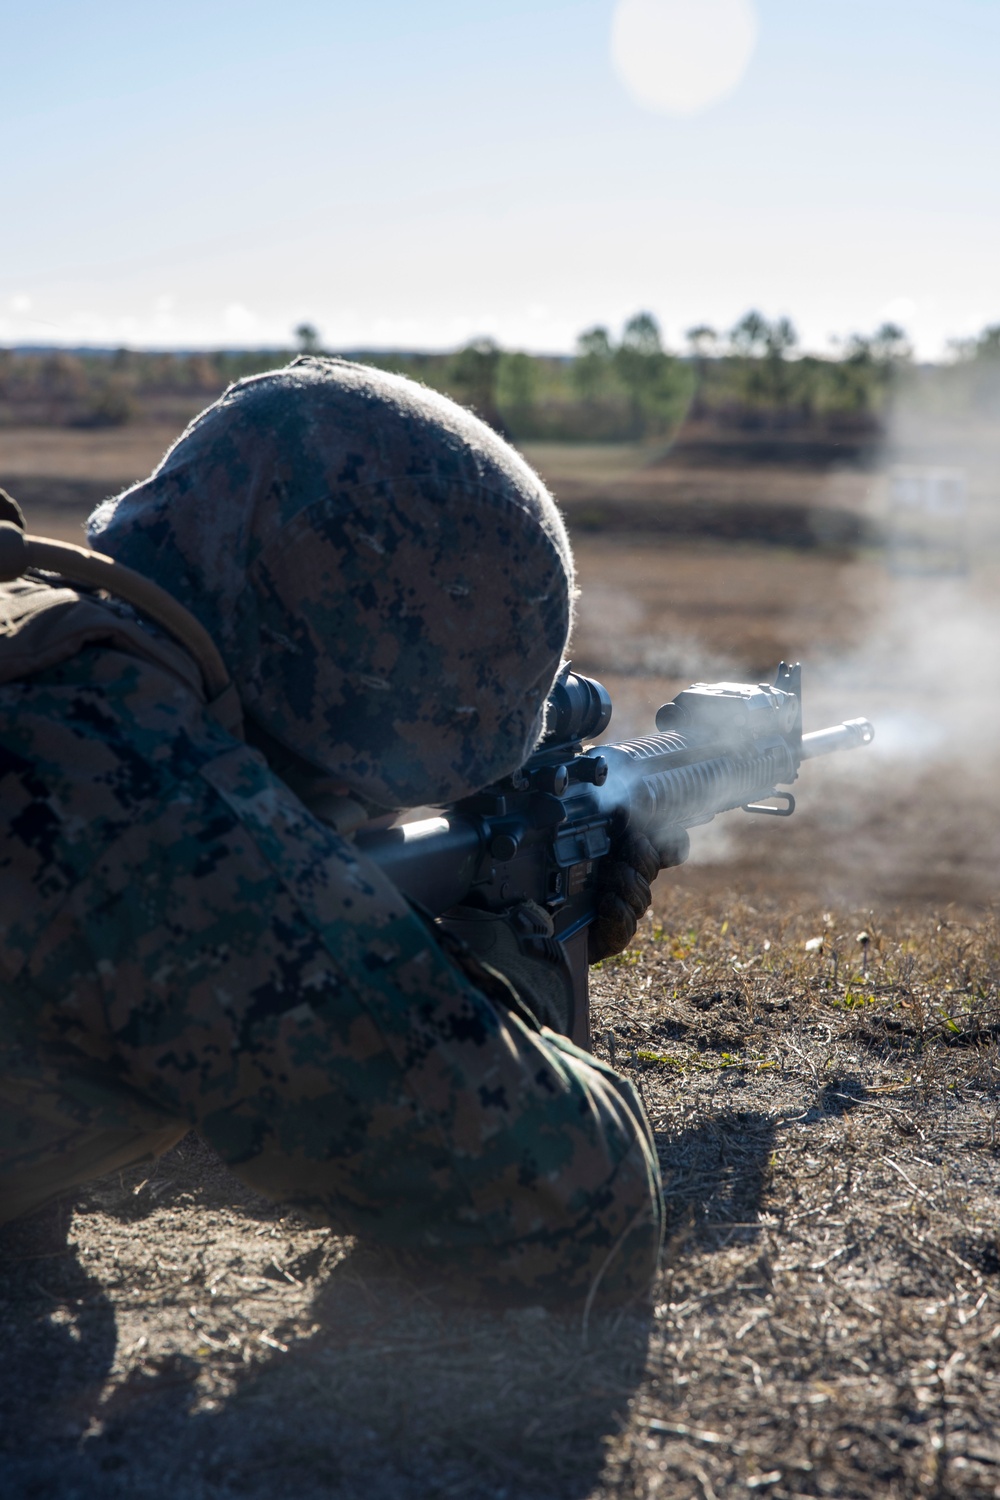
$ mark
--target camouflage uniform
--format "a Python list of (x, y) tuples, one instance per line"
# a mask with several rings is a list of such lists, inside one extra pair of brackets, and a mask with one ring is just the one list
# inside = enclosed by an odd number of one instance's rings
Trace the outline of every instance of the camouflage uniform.
[[(0, 1221), (25, 1211), (54, 1192), (168, 1144), (192, 1125), (254, 1188), (347, 1231), (431, 1258), (483, 1294), (550, 1299), (631, 1296), (649, 1285), (660, 1237), (660, 1188), (647, 1125), (632, 1089), (602, 1064), (504, 1007), (502, 987), (449, 957), (383, 874), (308, 810), (257, 749), (232, 738), (206, 711), (189, 658), (126, 610), (28, 580), (0, 592), (9, 645), (29, 617), (49, 632), (43, 668), (5, 682), (0, 644)], [(337, 362), (298, 361), (283, 372), (241, 383), (194, 423), (153, 475), (95, 521), (96, 545), (167, 586), (214, 631), (249, 716), (265, 738), (382, 807), (450, 799), (516, 767), (531, 743), (566, 637), (571, 564), (558, 513), (531, 472), (475, 420), (417, 386)], [(105, 611), (106, 631), (73, 632), (80, 610)]]

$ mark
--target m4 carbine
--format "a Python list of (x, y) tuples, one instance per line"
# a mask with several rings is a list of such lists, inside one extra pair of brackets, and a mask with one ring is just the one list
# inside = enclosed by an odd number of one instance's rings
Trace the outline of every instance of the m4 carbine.
[(687, 830), (731, 809), (789, 817), (796, 806), (791, 793), (777, 789), (796, 781), (803, 760), (870, 743), (875, 731), (866, 719), (856, 719), (809, 734), (802, 734), (801, 667), (780, 664), (773, 684), (694, 683), (656, 713), (656, 735), (584, 748), (607, 728), (612, 712), (611, 698), (602, 684), (565, 668), (549, 699), (546, 732), (533, 754), (516, 773), (445, 809), (441, 815), (387, 829), (359, 829), (355, 841), (408, 896), (439, 917), (458, 905), (500, 913), (529, 898), (550, 913), (572, 977), (574, 1000), (571, 1038), (589, 1048), (587, 929), (596, 918), (600, 862), (611, 854), (615, 838), (628, 829), (643, 833), (661, 850), (675, 849), (678, 864), (687, 852)]

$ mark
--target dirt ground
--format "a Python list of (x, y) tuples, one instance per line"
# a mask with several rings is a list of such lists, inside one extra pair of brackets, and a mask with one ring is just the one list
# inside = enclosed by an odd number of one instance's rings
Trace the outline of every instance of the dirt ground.
[(655, 1131), (667, 1190), (670, 1233), (652, 1305), (601, 1318), (557, 1317), (538, 1307), (488, 1314), (450, 1305), (446, 1288), (408, 1282), (388, 1260), (250, 1196), (192, 1136), (157, 1163), (96, 1183), (74, 1201), (2, 1233), (2, 1494), (62, 1497), (387, 1497), (460, 1496), (584, 1500), (656, 1496), (994, 1496), (1000, 1493), (1000, 1174), (999, 933), (992, 919), (974, 926), (925, 913), (888, 919), (717, 892), (711, 900), (673, 887), (632, 951), (595, 972), (595, 1044), (641, 1087)]
[(693, 680), (772, 681), (779, 660), (802, 660), (805, 730), (865, 715), (875, 723), (876, 741), (871, 748), (806, 763), (795, 788), (798, 810), (788, 821), (733, 813), (692, 832), (692, 861), (670, 878), (709, 896), (720, 884), (851, 907), (960, 902), (982, 908), (996, 899), (1000, 846), (1000, 556), (982, 549), (961, 576), (892, 576), (880, 553), (836, 554), (704, 541), (638, 544), (631, 538), (609, 536), (577, 540), (581, 590), (573, 663), (608, 686), (616, 709), (606, 737), (611, 740), (652, 733), (656, 708)]
[[(640, 1086), (656, 1133), (669, 1206), (669, 1239), (652, 1305), (604, 1318), (557, 1318), (541, 1307), (489, 1313), (455, 1307), (444, 1288), (409, 1282), (388, 1259), (251, 1196), (193, 1136), (158, 1162), (104, 1180), (29, 1222), (0, 1232), (0, 1495), (46, 1500), (123, 1496), (165, 1500), (475, 1497), (490, 1500), (772, 1497), (1000, 1496), (1000, 931), (994, 911), (1000, 838), (999, 558), (980, 547), (961, 576), (892, 576), (880, 552), (580, 529), (576, 536), (582, 590), (574, 662), (606, 683), (616, 704), (609, 739), (649, 732), (656, 706), (695, 678), (760, 680), (783, 658), (804, 660), (806, 729), (864, 714), (877, 725), (873, 748), (804, 766), (789, 821), (731, 814), (693, 833), (691, 862), (663, 877), (635, 948), (593, 971), (595, 1046)], [(125, 482), (133, 473), (94, 437), (92, 484)], [(624, 449), (592, 481), (610, 490), (638, 465)], [(67, 528), (79, 526), (79, 495), (51, 512)], [(51, 449), (37, 451), (35, 479), (53, 478)], [(801, 486), (829, 486), (843, 481), (802, 470)], [(0, 485), (13, 451), (0, 434)], [(27, 475), (30, 444), (13, 453)]]
[[(524, 451), (557, 493), (577, 534), (614, 529), (651, 528), (670, 536), (750, 537), (773, 544), (789, 537), (805, 547), (830, 543), (855, 545), (869, 534), (867, 516), (877, 498), (877, 482), (870, 473), (848, 463), (831, 471), (816, 465), (802, 467), (770, 461), (742, 468), (727, 460), (657, 452), (629, 444), (583, 445), (527, 444)], [(63, 428), (0, 429), (0, 483), (22, 503), (33, 531), (80, 540), (83, 519), (101, 500), (150, 473), (184, 425), (179, 415), (176, 422), (139, 422), (120, 428), (88, 430)]]

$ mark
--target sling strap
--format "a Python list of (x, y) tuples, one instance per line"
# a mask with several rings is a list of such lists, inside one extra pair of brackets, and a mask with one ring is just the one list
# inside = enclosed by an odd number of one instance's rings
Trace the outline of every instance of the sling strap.
[[(65, 660), (87, 645), (103, 642), (153, 662), (183, 679), (201, 697), (209, 713), (231, 734), (242, 738), (242, 713), (239, 698), (217, 646), (204, 626), (164, 588), (108, 556), (73, 544), (26, 534), (14, 520), (0, 519), (0, 584), (8, 584), (0, 600), (0, 682), (15, 680)], [(82, 594), (45, 579), (25, 578), (26, 573), (39, 571), (121, 598), (172, 637), (169, 641), (157, 637), (95, 593)]]

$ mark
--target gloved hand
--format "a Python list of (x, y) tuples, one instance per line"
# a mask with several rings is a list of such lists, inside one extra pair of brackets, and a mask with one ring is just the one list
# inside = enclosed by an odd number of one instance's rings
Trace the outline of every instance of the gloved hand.
[(563, 947), (553, 935), (552, 918), (538, 905), (527, 898), (498, 914), (466, 906), (454, 908), (436, 924), (450, 935), (458, 938), (484, 963), (507, 979), (538, 1023), (566, 1036), (571, 1036), (573, 1022), (573, 988), (570, 972)]
[(639, 921), (651, 904), (650, 883), (661, 870), (683, 863), (689, 853), (690, 841), (685, 829), (671, 829), (653, 844), (644, 834), (628, 832), (621, 836), (604, 862), (600, 873), (597, 896), (597, 917), (588, 930), (588, 962), (593, 963), (624, 950), (633, 938)]

